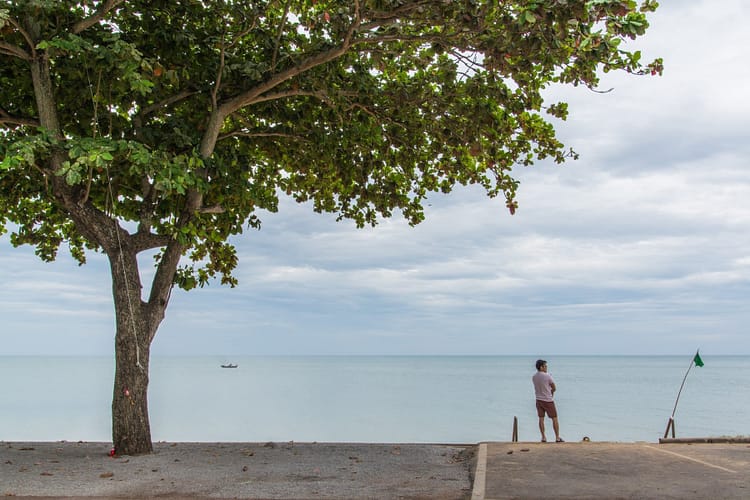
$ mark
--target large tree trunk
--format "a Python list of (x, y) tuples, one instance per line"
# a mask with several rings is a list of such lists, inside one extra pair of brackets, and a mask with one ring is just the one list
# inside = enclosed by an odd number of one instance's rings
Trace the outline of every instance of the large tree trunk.
[(112, 428), (113, 442), (116, 454), (135, 455), (149, 453), (153, 450), (148, 412), (148, 392), (150, 345), (159, 323), (153, 325), (148, 313), (148, 306), (141, 301), (141, 286), (136, 256), (121, 251), (116, 255), (109, 255), (112, 273), (113, 291), (116, 319), (115, 360), (116, 364), (112, 406)]
[(117, 332), (115, 354), (116, 366), (112, 405), (112, 432), (114, 447), (117, 454), (128, 455), (137, 455), (153, 452), (148, 411), (149, 353), (148, 345), (136, 346), (132, 333), (118, 326)]

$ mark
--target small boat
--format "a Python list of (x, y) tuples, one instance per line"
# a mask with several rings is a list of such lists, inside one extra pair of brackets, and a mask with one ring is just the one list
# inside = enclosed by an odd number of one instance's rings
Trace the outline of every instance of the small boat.
[(222, 363), (221, 368), (237, 368), (238, 366), (237, 364), (233, 364), (229, 363), (231, 364), (223, 364)]

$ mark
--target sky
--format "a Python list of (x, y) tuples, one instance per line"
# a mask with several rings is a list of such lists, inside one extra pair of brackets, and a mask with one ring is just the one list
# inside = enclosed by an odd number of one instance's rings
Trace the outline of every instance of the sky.
[[(397, 217), (365, 230), (285, 199), (277, 214), (265, 214), (261, 231), (251, 230), (234, 241), (240, 257), (237, 289), (214, 284), (188, 293), (176, 289), (152, 348), (153, 355), (215, 355), (229, 359), (243, 355), (530, 355), (548, 357), (577, 354), (653, 355), (670, 354), (750, 354), (750, 195), (750, 100), (747, 96), (750, 4), (741, 0), (665, 0), (652, 18), (648, 35), (630, 46), (642, 49), (645, 60), (663, 56), (665, 69), (663, 77), (638, 77), (621, 74), (605, 74), (598, 93), (582, 88), (555, 88), (550, 96), (570, 103), (570, 118), (558, 126), (559, 137), (581, 156), (561, 166), (545, 162), (517, 169), (519, 210), (512, 217), (501, 199), (488, 199), (480, 189), (468, 187), (430, 198), (426, 221), (413, 228)], [(90, 254), (88, 264), (80, 268), (63, 252), (54, 264), (38, 261), (30, 247), (12, 248), (6, 235), (0, 237), (0, 355), (110, 355), (114, 349), (114, 323), (109, 269), (104, 257)], [(143, 265), (144, 283), (150, 279), (151, 265)]]

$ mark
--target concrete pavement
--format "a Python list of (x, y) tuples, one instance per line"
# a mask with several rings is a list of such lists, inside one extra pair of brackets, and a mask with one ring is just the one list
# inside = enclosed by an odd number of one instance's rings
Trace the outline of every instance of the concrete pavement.
[(478, 445), (321, 443), (157, 443), (153, 455), (109, 458), (107, 443), (4, 443), (0, 443), (0, 496), (25, 497), (148, 498), (157, 496), (163, 498), (406, 499), (441, 500), (558, 499), (750, 499), (750, 442), (741, 443), (545, 443), (482, 443)]
[(472, 500), (529, 499), (629, 499), (750, 499), (750, 443), (698, 443), (603, 443), (581, 442), (577, 443), (480, 443), (472, 496)]

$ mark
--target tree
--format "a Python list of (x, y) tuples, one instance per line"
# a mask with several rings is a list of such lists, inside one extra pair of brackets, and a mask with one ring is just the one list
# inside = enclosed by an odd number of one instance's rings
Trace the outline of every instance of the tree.
[[(596, 87), (600, 71), (621, 70), (636, 74), (661, 73), (661, 60), (642, 64), (639, 52), (625, 50), (623, 41), (645, 34), (648, 13), (657, 8), (655, 1), (609, 0), (264, 0), (13, 0), (0, 3), (0, 232), (10, 231), (12, 245), (31, 244), (40, 258), (52, 262), (62, 244), (81, 265), (88, 251), (102, 251), (110, 262), (116, 323), (116, 369), (112, 403), (113, 443), (119, 454), (138, 454), (152, 451), (147, 405), (149, 350), (175, 286), (189, 290), (215, 279), (234, 287), (237, 256), (228, 239), (248, 228), (260, 228), (259, 210), (276, 212), (279, 196), (286, 195), (364, 227), (399, 212), (413, 225), (424, 219), (422, 203), (431, 192), (449, 193), (456, 184), (480, 184), (491, 198), (502, 194), (511, 213), (517, 208), (512, 168), (549, 157), (560, 163), (575, 154), (557, 140), (550, 117), (567, 118), (566, 103), (545, 104), (541, 92), (552, 83)], [(143, 252), (156, 252), (156, 270), (149, 288), (143, 292), (137, 256)]]

